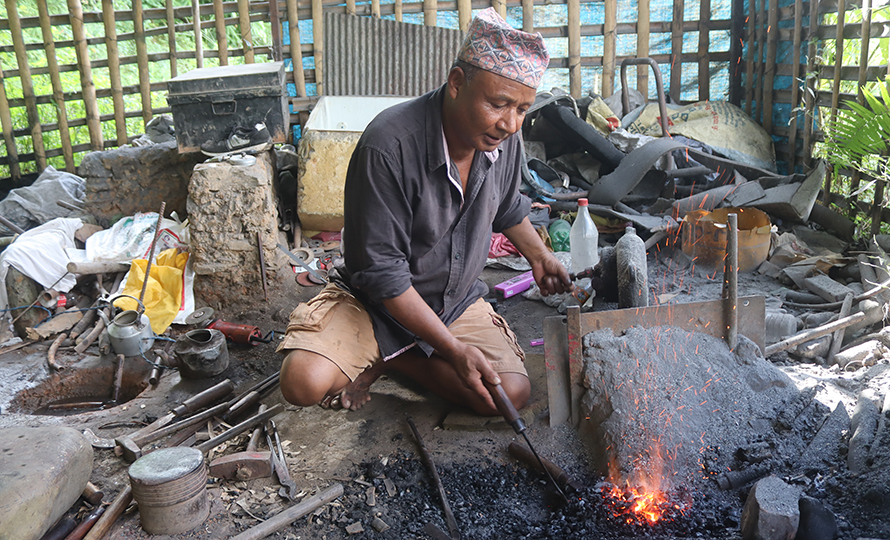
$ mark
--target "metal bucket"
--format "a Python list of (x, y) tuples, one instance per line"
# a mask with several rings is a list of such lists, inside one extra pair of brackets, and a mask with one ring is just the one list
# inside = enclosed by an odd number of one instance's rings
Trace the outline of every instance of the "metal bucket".
[(173, 351), (180, 361), (180, 376), (187, 378), (201, 378), (214, 376), (220, 374), (228, 368), (229, 362), (225, 335), (217, 329), (196, 329), (188, 332), (178, 338), (174, 346)]
[(740, 272), (752, 272), (760, 266), (769, 254), (771, 235), (771, 223), (769, 217), (762, 211), (752, 208), (721, 208), (710, 212), (699, 210), (687, 213), (682, 224), (682, 251), (692, 259), (696, 267), (706, 269), (722, 269), (725, 255), (728, 226), (728, 215), (735, 212), (738, 216), (738, 255)]
[(129, 468), (128, 472), (134, 499), (138, 504), (143, 529), (151, 535), (171, 535), (186, 532), (200, 525), (207, 519), (210, 509), (210, 503), (206, 490), (207, 474), (203, 453), (198, 449), (187, 447), (173, 447), (158, 450), (139, 458)]

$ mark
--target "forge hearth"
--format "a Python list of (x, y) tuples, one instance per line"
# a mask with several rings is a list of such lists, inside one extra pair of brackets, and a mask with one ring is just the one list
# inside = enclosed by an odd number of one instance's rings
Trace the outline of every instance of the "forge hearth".
[(711, 479), (704, 460), (731, 461), (734, 450), (761, 438), (770, 430), (782, 407), (794, 399), (798, 391), (789, 377), (762, 358), (757, 346), (743, 337), (735, 351), (731, 351), (724, 341), (708, 335), (665, 326), (652, 328), (632, 327), (624, 335), (615, 336), (610, 329), (591, 332), (584, 337), (584, 385), (586, 390), (582, 400), (580, 430), (592, 451), (595, 469), (615, 484), (637, 486), (657, 490), (669, 490)]

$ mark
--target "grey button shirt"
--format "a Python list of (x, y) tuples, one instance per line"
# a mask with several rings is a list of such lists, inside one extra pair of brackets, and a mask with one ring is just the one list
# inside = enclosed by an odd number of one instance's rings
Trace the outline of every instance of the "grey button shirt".
[(465, 194), (449, 178), (441, 115), (445, 86), (418, 98), (392, 107), (379, 114), (365, 130), (351, 158), (345, 185), (345, 225), (343, 233), (344, 261), (338, 265), (334, 278), (339, 285), (353, 292), (370, 312), (382, 358), (390, 359), (416, 344), (429, 356), (433, 349), (393, 319), (381, 302), (399, 296), (412, 286), (447, 326), (457, 319), (467, 307), (487, 292), (487, 287), (479, 278), (485, 264), (492, 234), (519, 224), (530, 210), (530, 201), (519, 193), (521, 149), (520, 135), (516, 134), (501, 143), (495, 153), (476, 152), (471, 168)]

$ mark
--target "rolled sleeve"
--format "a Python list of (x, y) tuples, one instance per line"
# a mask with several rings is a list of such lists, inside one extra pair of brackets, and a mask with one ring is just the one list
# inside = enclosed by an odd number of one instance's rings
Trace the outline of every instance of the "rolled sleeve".
[(362, 147), (352, 155), (345, 189), (344, 224), (345, 264), (351, 276), (351, 285), (364, 293), (371, 301), (376, 302), (395, 297), (405, 292), (413, 284), (409, 264), (411, 246), (410, 241), (411, 209), (398, 179), (401, 172), (386, 155), (373, 148)]

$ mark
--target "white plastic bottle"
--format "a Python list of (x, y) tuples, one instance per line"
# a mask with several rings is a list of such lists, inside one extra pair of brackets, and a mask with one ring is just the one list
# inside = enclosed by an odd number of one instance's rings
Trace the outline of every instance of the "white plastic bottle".
[(570, 251), (572, 262), (572, 273), (576, 274), (588, 268), (592, 268), (599, 262), (598, 245), (598, 231), (588, 211), (588, 200), (582, 197), (578, 202), (578, 212), (570, 232)]

